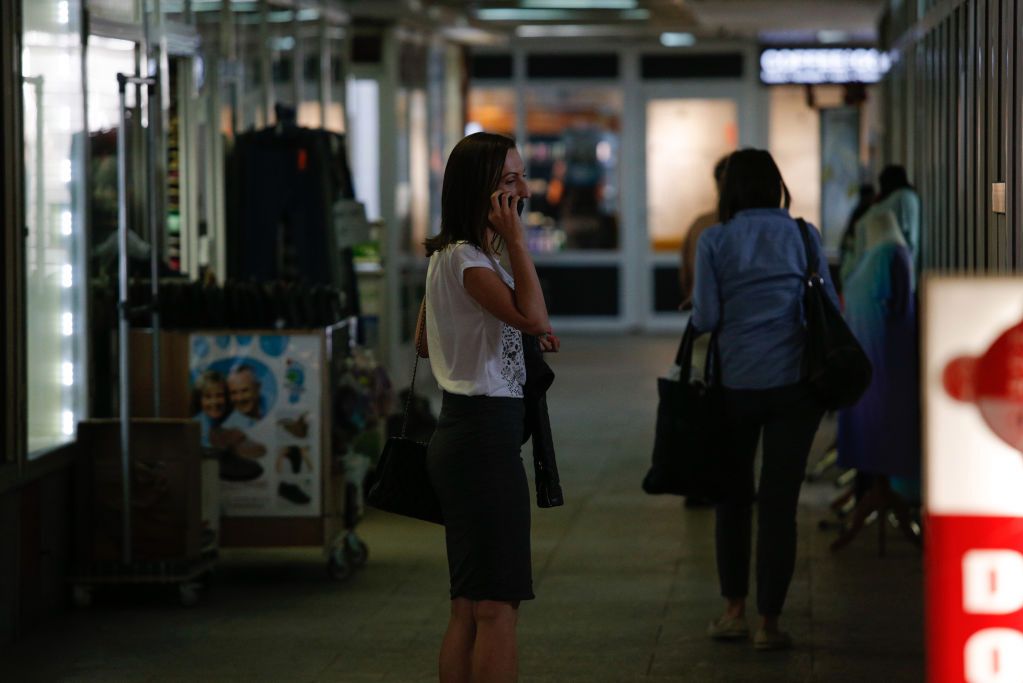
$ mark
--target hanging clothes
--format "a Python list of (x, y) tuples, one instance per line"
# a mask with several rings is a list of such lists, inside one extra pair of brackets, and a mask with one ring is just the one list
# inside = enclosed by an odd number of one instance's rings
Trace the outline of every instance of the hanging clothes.
[(903, 244), (910, 251), (914, 273), (919, 273), (921, 264), (920, 237), (920, 220), (921, 208), (919, 196), (912, 187), (903, 187), (876, 201), (858, 220), (854, 229), (854, 245), (851, 253), (841, 261), (841, 277), (843, 281), (851, 276), (852, 272), (864, 257), (867, 249), (867, 224), (877, 216), (887, 211), (893, 213), (903, 240)]
[(332, 206), (337, 199), (354, 197), (343, 136), (326, 131), (282, 125), (238, 135), (228, 165), (228, 246), (227, 250), (228, 276), (235, 279), (265, 282), (276, 280), (300, 280), (310, 284), (337, 284), (335, 259), (337, 254), (332, 223)]
[(874, 365), (873, 380), (863, 397), (855, 406), (840, 413), (838, 447), (840, 465), (867, 473), (912, 478), (920, 474), (918, 336), (913, 262), (910, 251), (892, 211), (873, 212), (866, 222), (867, 248), (862, 258), (847, 278), (844, 291), (846, 320)]

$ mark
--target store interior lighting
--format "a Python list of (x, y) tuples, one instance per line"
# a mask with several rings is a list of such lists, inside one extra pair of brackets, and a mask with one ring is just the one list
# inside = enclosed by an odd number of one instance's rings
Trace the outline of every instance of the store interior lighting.
[(75, 417), (73, 412), (69, 410), (65, 410), (62, 414), (62, 431), (65, 436), (69, 436), (74, 434), (74, 429)]
[[(573, 10), (552, 9), (504, 8), (482, 8), (475, 11), (477, 19), (487, 21), (520, 21), (524, 22), (535, 21), (566, 21), (580, 18)], [(642, 9), (631, 9), (629, 10), (616, 10), (616, 17), (621, 20), (644, 20), (649, 19), (650, 14), (648, 10)]]
[(660, 43), (666, 47), (687, 47), (695, 45), (696, 39), (693, 34), (684, 32), (665, 32), (660, 35)]
[(536, 9), (562, 9), (595, 10), (603, 9), (618, 10), (629, 10), (636, 9), (638, 5), (637, 0), (521, 0), (519, 4), (521, 8)]
[(538, 25), (526, 25), (517, 27), (515, 33), (520, 38), (581, 38), (622, 37), (636, 35), (643, 35), (645, 31), (636, 31), (634, 27), (615, 25), (571, 24), (542, 24)]
[(839, 44), (847, 42), (849, 40), (849, 36), (845, 31), (837, 30), (822, 30), (817, 32), (817, 39), (820, 44)]

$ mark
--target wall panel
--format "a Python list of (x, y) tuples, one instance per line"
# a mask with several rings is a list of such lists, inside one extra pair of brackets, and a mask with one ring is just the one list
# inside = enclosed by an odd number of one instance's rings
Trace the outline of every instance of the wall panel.
[[(886, 94), (884, 120), (888, 123), (881, 148), (885, 154), (882, 163), (905, 163), (922, 196), (922, 259), (925, 269), (981, 273), (1017, 272), (1023, 269), (1023, 101), (1023, 0), (945, 0), (920, 3), (890, 0), (880, 25), (884, 47), (893, 53), (894, 66), (881, 89)], [(991, 203), (992, 183), (1006, 182), (1006, 213), (995, 214)]]

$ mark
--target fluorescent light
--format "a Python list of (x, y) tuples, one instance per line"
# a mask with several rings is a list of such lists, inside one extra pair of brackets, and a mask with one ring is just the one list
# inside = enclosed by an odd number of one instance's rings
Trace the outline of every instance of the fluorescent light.
[(72, 213), (67, 210), (61, 211), (60, 222), (60, 231), (62, 235), (67, 236), (72, 235), (73, 220)]
[(61, 285), (65, 288), (70, 288), (73, 283), (73, 272), (71, 264), (64, 264), (61, 268)]
[(546, 20), (553, 21), (570, 19), (574, 16), (572, 12), (560, 10), (524, 9), (508, 8), (483, 8), (476, 11), (477, 18), (481, 20), (498, 21), (537, 21)]
[(62, 182), (66, 183), (70, 183), (72, 179), (72, 163), (70, 159), (65, 159), (60, 162), (60, 177)]
[[(578, 15), (570, 10), (554, 9), (500, 8), (484, 8), (476, 10), (476, 17), (481, 20), (492, 21), (561, 21), (577, 19)], [(650, 14), (648, 10), (642, 9), (631, 9), (618, 12), (618, 18), (628, 20), (644, 20), (649, 18)]]
[(484, 130), (483, 126), (478, 122), (471, 121), (466, 124), (465, 129), (465, 136), (468, 136), (478, 132), (483, 132)]
[(822, 30), (817, 32), (817, 40), (823, 44), (834, 44), (846, 42), (849, 40), (849, 36), (845, 31), (837, 30)]
[(452, 26), (442, 28), (441, 31), (444, 36), (452, 41), (466, 44), (483, 45), (488, 45), (503, 44), (507, 42), (507, 35), (469, 26)]
[(275, 51), (289, 51), (294, 49), (296, 42), (294, 37), (290, 36), (285, 36), (281, 37), (276, 37), (271, 40), (271, 49)]
[(637, 8), (637, 0), (521, 0), (519, 4), (522, 8), (535, 9), (579, 9), (590, 10), (597, 9), (628, 10)]
[(60, 0), (57, 4), (57, 20), (59, 24), (66, 25), (69, 23), (70, 12), (69, 9), (69, 0)]
[(71, 336), (73, 333), (73, 315), (69, 312), (64, 312), (61, 317), (62, 332), (64, 336)]
[(597, 37), (622, 34), (622, 28), (617, 26), (558, 24), (554, 25), (524, 25), (516, 28), (516, 36), (523, 38), (560, 38)]
[(64, 362), (62, 365), (62, 370), (61, 374), (63, 386), (72, 386), (74, 383), (74, 365), (70, 362)]
[(62, 414), (62, 428), (63, 434), (69, 436), (74, 433), (74, 425), (75, 417), (73, 411), (65, 410)]
[(680, 32), (665, 32), (660, 35), (660, 41), (663, 46), (668, 47), (688, 47), (696, 44), (696, 39), (694, 35), (690, 33)]

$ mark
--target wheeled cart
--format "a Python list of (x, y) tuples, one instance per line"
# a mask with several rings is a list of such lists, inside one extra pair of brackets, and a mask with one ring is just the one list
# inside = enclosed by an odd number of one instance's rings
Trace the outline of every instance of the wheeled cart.
[[(322, 547), (329, 576), (342, 581), (367, 562), (369, 549), (355, 531), (360, 516), (356, 492), (359, 483), (346, 476), (345, 457), (334, 448), (333, 390), (339, 367), (350, 354), (350, 340), (354, 339), (354, 319), (346, 319), (322, 329), (163, 331), (159, 344), (170, 361), (162, 365), (162, 412), (195, 420), (204, 451), (217, 460), (219, 513), (215, 528), (219, 548)], [(148, 331), (135, 330), (132, 345), (142, 363), (147, 358), (152, 336)], [(138, 407), (145, 414), (151, 406)]]
[(105, 567), (101, 565), (92, 567), (88, 574), (71, 578), (73, 603), (78, 607), (84, 608), (92, 605), (94, 589), (106, 585), (176, 585), (180, 602), (183, 606), (189, 607), (195, 605), (199, 598), (199, 590), (205, 585), (205, 578), (211, 574), (216, 561), (216, 557), (206, 557), (183, 563), (135, 563), (131, 565), (114, 564)]

